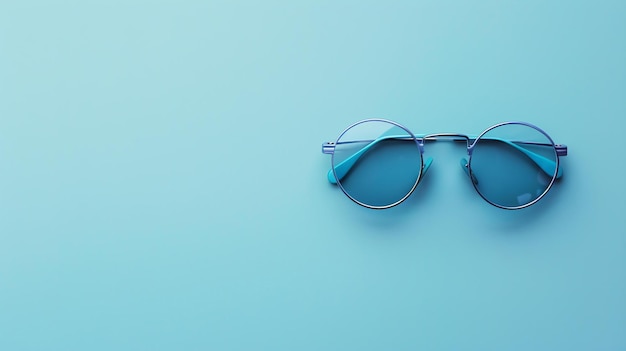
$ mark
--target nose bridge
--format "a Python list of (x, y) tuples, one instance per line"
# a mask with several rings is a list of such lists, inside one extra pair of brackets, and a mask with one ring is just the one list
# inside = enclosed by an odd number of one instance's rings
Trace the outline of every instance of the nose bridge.
[[(463, 142), (465, 143), (467, 155), (470, 156), (472, 147), (471, 146), (472, 140), (469, 136), (465, 134), (455, 133), (437, 133), (435, 134), (431, 134), (424, 136), (424, 141), (442, 141)], [(469, 175), (468, 162), (468, 157), (463, 157), (460, 161), (460, 165), (465, 172), (465, 173)]]
[(461, 142), (465, 142), (468, 151), (470, 147), (471, 140), (469, 136), (465, 134), (455, 133), (436, 133), (434, 134), (429, 134), (424, 136), (424, 140), (429, 141), (446, 141)]

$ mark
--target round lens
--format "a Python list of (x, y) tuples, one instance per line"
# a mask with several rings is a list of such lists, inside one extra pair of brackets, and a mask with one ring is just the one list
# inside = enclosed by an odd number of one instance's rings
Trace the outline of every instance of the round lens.
[(398, 204), (408, 197), (416, 187), (419, 179), (422, 167), (422, 156), (414, 135), (404, 127), (389, 121), (379, 120), (368, 120), (357, 123), (345, 130), (336, 142), (335, 149), (332, 159), (332, 165), (335, 178), (342, 191), (354, 201), (361, 205), (372, 208), (387, 208)]
[(476, 189), (485, 200), (499, 207), (510, 209), (522, 208), (533, 204), (546, 194), (556, 178), (558, 169), (558, 158), (554, 144), (550, 137), (538, 128), (524, 123), (508, 123), (493, 127), (482, 134), (475, 142), (470, 159), (469, 167), (472, 180)]

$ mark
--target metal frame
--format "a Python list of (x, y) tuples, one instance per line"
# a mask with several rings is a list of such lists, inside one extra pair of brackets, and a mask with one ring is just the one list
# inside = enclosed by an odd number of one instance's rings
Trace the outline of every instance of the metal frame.
[(391, 204), (383, 206), (374, 206), (359, 201), (350, 195), (345, 189), (341, 183), (335, 171), (334, 162), (335, 153), (334, 152), (334, 148), (344, 134), (357, 125), (369, 122), (386, 122), (402, 129), (415, 141), (421, 155), (423, 155), (424, 150), (423, 143), (420, 144), (414, 134), (408, 129), (398, 123), (389, 120), (381, 119), (367, 119), (355, 123), (346, 128), (338, 137), (336, 141), (323, 144), (323, 153), (331, 153), (331, 167), (338, 185), (344, 194), (354, 202), (362, 206), (372, 209), (385, 209), (393, 207), (403, 202), (414, 192), (422, 177), (424, 166), (423, 157), (420, 157), (420, 171), (413, 186), (403, 198)]
[[(511, 210), (515, 210), (528, 207), (536, 203), (544, 197), (552, 187), (558, 177), (560, 162), (560, 156), (567, 156), (567, 145), (555, 144), (552, 138), (544, 131), (531, 123), (516, 121), (498, 123), (486, 129), (474, 138), (466, 134), (454, 133), (435, 133), (417, 137), (406, 127), (396, 122), (385, 119), (372, 118), (359, 121), (347, 127), (337, 138), (335, 142), (327, 142), (322, 144), (322, 153), (331, 155), (331, 168), (338, 185), (344, 194), (354, 202), (367, 208), (374, 209), (385, 209), (393, 207), (405, 201), (414, 191), (421, 180), (424, 173), (424, 145), (426, 141), (437, 140), (440, 138), (461, 138), (452, 140), (458, 141), (462, 140), (466, 142), (467, 148), (468, 159), (465, 165), (471, 183), (476, 191), (485, 201), (494, 206), (502, 209)], [(411, 137), (406, 138), (415, 141), (420, 153), (420, 171), (413, 186), (406, 195), (399, 200), (391, 204), (382, 206), (373, 206), (359, 201), (351, 196), (344, 188), (335, 171), (334, 163), (335, 151), (336, 146), (344, 135), (351, 129), (356, 126), (368, 122), (381, 122), (388, 123), (402, 129)], [(556, 161), (555, 171), (550, 182), (542, 194), (528, 203), (518, 206), (504, 206), (493, 202), (487, 198), (481, 193), (476, 184), (472, 179), (475, 179), (471, 166), (473, 149), (485, 134), (496, 128), (505, 125), (523, 125), (534, 129), (544, 135), (554, 148)]]

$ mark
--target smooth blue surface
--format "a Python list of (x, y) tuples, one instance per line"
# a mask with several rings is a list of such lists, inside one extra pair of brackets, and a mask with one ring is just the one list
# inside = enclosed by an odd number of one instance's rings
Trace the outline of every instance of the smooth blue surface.
[[(0, 350), (626, 350), (626, 171), (622, 156), (626, 110), (626, 1), (409, 1), (386, 4), (370, 2), (40, 1), (3, 1), (0, 7)], [(515, 213), (494, 208), (479, 198), (458, 164), (464, 150), (451, 143), (438, 143), (424, 157), (435, 157), (430, 170), (410, 200), (387, 211), (372, 211), (355, 205), (325, 179), (331, 162), (318, 148), (353, 121), (371, 117), (390, 118), (410, 127), (413, 132), (448, 131), (480, 132), (484, 127), (505, 120), (524, 120), (540, 126), (558, 142), (569, 145), (562, 181), (537, 205)]]

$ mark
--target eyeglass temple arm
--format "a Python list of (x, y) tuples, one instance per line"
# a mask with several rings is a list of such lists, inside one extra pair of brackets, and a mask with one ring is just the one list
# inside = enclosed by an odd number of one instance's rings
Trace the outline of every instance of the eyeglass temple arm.
[[(337, 184), (335, 173), (341, 179), (346, 175), (362, 155), (377, 143), (384, 140), (393, 139), (403, 139), (412, 140), (406, 135), (386, 135), (378, 138), (372, 141), (355, 153), (334, 167), (336, 172), (331, 169), (327, 172), (327, 177), (330, 183)], [(519, 146), (514, 143), (502, 139), (490, 138), (492, 140), (497, 140), (513, 147), (527, 156), (541, 168), (545, 173), (549, 175), (553, 174), (556, 163), (545, 157)], [(332, 142), (327, 142), (322, 145), (322, 152), (328, 154), (333, 154), (336, 144)], [(557, 156), (567, 156), (567, 146), (563, 145), (556, 145), (557, 152)], [(422, 172), (425, 173), (432, 163), (432, 157), (425, 160)], [(557, 173), (557, 178), (562, 177), (562, 170), (559, 165)], [(542, 145), (535, 143), (527, 143), (529, 144)], [(466, 171), (468, 170), (464, 167)]]
[[(549, 159), (539, 154), (533, 152), (516, 144), (516, 142), (511, 142), (503, 139), (495, 138), (490, 138), (490, 140), (496, 140), (507, 144), (513, 147), (527, 156), (545, 172), (548, 176), (553, 175), (556, 164), (556, 162)], [(564, 145), (556, 145), (557, 156), (567, 156), (567, 147)], [(559, 163), (556, 179), (561, 177), (563, 173)], [(520, 143), (532, 145), (543, 145), (539, 143), (526, 142), (518, 142)]]
[[(360, 158), (364, 154), (371, 148), (378, 143), (384, 140), (393, 139), (402, 139), (413, 140), (407, 135), (385, 135), (373, 140), (365, 146), (334, 167), (335, 171), (334, 175), (332, 167), (328, 172), (327, 177), (330, 183), (335, 184), (337, 183), (335, 173), (340, 180), (343, 178)], [(328, 154), (333, 154), (336, 144), (332, 142), (327, 142), (322, 145), (322, 152)], [(422, 172), (426, 173), (432, 162), (432, 158), (429, 158), (424, 161)]]

